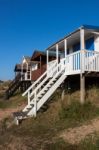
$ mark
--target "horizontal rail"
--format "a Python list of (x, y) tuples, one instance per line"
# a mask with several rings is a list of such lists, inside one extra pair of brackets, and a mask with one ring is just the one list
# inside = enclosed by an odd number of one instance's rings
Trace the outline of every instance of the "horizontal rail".
[(73, 75), (72, 74), (82, 73), (81, 72), (83, 73), (85, 71), (99, 71), (99, 52), (87, 50), (82, 50), (75, 52), (66, 56), (66, 58), (63, 58), (59, 61), (61, 61), (61, 65), (64, 66), (65, 64), (65, 73), (68, 75), (69, 74)]
[(84, 70), (86, 71), (90, 71), (99, 72), (99, 52), (91, 51), (85, 51), (84, 56)]

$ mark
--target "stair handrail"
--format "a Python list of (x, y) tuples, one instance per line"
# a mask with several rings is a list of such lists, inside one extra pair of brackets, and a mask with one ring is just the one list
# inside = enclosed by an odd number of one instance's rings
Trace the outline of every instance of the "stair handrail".
[[(63, 69), (62, 67), (62, 70), (60, 69), (61, 65), (61, 63), (59, 63), (56, 69), (58, 68), (59, 70), (57, 74), (47, 83), (47, 85), (52, 82), (52, 80), (56, 78), (58, 74), (59, 74), (64, 71), (65, 74), (65, 64)], [(41, 92), (42, 94), (42, 91), (47, 87), (45, 86), (43, 90), (42, 88), (38, 94), (39, 96)], [(39, 88), (35, 89), (35, 90), (39, 90), (37, 89)], [(37, 95), (37, 97), (38, 97), (38, 96)]]
[[(53, 76), (53, 78), (47, 83), (47, 85), (44, 86), (44, 88), (41, 89), (37, 94), (38, 86), (35, 88), (35, 90), (33, 90), (33, 92), (31, 93), (32, 95), (30, 95), (30, 93), (28, 93), (29, 95), (28, 95), (29, 97), (28, 98), (29, 98), (29, 102), (28, 105), (23, 109), (26, 110), (26, 108), (31, 104), (32, 104), (32, 103), (36, 105), (37, 104), (37, 98), (38, 98), (38, 96), (36, 96), (40, 94), (41, 91), (43, 91), (45, 88), (53, 79), (56, 78), (58, 74), (61, 74), (62, 73), (62, 74), (65, 73), (65, 64), (64, 64), (64, 67), (61, 68), (61, 63), (58, 64), (54, 71), (57, 71), (57, 73), (55, 74), (55, 76)], [(34, 97), (30, 100), (31, 97)], [(39, 87), (39, 88), (41, 88)], [(63, 71), (64, 71), (64, 72)], [(40, 83), (41, 84), (41, 83)], [(41, 85), (42, 86), (42, 85)]]
[[(30, 93), (30, 97), (33, 96), (33, 93), (37, 92), (38, 89), (46, 82), (48, 78), (45, 78), (34, 90)], [(63, 71), (65, 69), (65, 65), (64, 68), (61, 70), (60, 71), (61, 64), (60, 62), (57, 66), (57, 68), (56, 66), (53, 72), (53, 73), (56, 72), (58, 73), (56, 74), (55, 74), (56, 76), (59, 72), (60, 74), (62, 70)], [(56, 63), (57, 63), (57, 62), (56, 61)], [(58, 69), (58, 72), (57, 71)]]
[(21, 73), (17, 74), (17, 76), (13, 79), (11, 83), (13, 84), (15, 82), (21, 78), (21, 74), (19, 74)]
[(33, 86), (35, 89), (35, 85), (40, 82), (41, 78), (42, 80), (45, 75), (46, 77), (49, 70), (52, 70), (52, 68), (54, 68), (57, 63), (56, 61), (52, 66), (53, 67), (51, 67), (47, 70), (34, 82), (22, 95), (22, 96), (26, 96), (24, 95), (28, 94), (28, 93), (32, 88), (33, 90)]
[[(64, 64), (64, 68), (61, 69), (61, 63), (59, 63), (53, 72), (58, 72), (54, 75), (57, 76), (57, 74), (60, 74), (64, 69), (65, 71), (65, 66)], [(37, 95), (37, 90), (42, 86), (44, 82), (41, 82), (33, 91), (30, 95), (31, 96), (29, 97), (34, 96), (32, 95), (36, 93)], [(45, 82), (47, 79), (44, 79)], [(53, 78), (54, 78), (54, 77), (53, 76)]]
[(13, 85), (14, 83), (15, 85), (16, 81), (19, 81), (17, 80), (21, 79), (21, 74), (17, 74), (17, 76), (13, 79), (9, 85), (8, 89), (5, 91), (8, 92), (9, 90), (10, 89), (11, 89)]
[[(33, 84), (21, 95), (24, 96), (29, 93), (27, 92), (31, 90), (32, 88), (33, 90), (33, 86), (35, 89), (35, 85), (46, 75), (47, 75), (48, 71), (49, 73), (51, 69), (52, 71), (52, 68), (57, 64), (57, 60), (51, 67), (50, 66), (46, 72), (45, 70), (45, 73), (40, 76), (34, 83), (35, 84)], [(75, 54), (80, 52), (80, 49), (79, 51), (72, 53), (74, 54), (69, 54), (69, 56), (67, 55), (66, 59), (65, 57), (65, 62), (67, 58)]]

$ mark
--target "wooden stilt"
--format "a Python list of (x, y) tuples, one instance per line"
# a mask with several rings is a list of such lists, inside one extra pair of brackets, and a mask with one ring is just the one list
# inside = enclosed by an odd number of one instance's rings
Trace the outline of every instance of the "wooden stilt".
[(85, 81), (84, 68), (84, 54), (83, 50), (85, 49), (85, 40), (84, 33), (84, 29), (80, 29), (80, 44), (82, 52), (81, 57), (81, 68), (80, 81), (80, 92), (81, 90), (80, 99), (80, 103), (83, 104), (84, 104), (85, 100)]
[(81, 91), (80, 98), (80, 103), (83, 104), (84, 104), (85, 100), (85, 75), (84, 74), (80, 74), (80, 93)]

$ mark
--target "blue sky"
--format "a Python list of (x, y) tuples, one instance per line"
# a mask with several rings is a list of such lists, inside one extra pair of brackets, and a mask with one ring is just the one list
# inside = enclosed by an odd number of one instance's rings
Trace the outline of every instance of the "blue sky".
[(0, 79), (4, 80), (13, 79), (14, 77), (14, 71), (13, 71), (15, 64), (20, 62), (21, 60), (23, 55), (27, 55), (31, 56), (34, 50), (36, 49), (45, 50), (49, 45), (58, 40), (64, 36), (69, 32), (70, 32), (74, 30), (83, 24), (94, 25), (99, 26), (99, 0), (0, 0)]

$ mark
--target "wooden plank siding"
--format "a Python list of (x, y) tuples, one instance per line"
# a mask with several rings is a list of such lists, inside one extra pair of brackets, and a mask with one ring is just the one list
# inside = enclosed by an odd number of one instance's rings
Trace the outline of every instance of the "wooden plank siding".
[(36, 81), (46, 70), (46, 65), (45, 63), (42, 67), (36, 70), (32, 71), (31, 81), (32, 79), (32, 81)]

